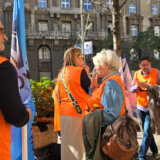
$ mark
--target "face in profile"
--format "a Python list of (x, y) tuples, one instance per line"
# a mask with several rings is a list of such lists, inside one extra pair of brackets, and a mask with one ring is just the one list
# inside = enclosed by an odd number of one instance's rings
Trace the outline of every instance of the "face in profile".
[(81, 53), (78, 53), (75, 57), (75, 61), (77, 66), (83, 66), (84, 63), (83, 56)]
[(8, 41), (8, 39), (4, 32), (4, 27), (1, 21), (0, 22), (0, 51), (3, 51), (5, 49), (5, 45), (4, 44), (7, 39)]

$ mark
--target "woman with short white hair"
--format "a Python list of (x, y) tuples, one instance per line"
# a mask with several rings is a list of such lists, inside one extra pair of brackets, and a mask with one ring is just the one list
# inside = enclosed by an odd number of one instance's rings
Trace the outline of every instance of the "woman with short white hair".
[(93, 111), (95, 108), (95, 106), (101, 109), (103, 109), (103, 121), (102, 126), (106, 126), (112, 123), (120, 116), (124, 114), (125, 110), (124, 103), (125, 105), (125, 88), (123, 83), (119, 72), (120, 64), (120, 60), (116, 53), (115, 52), (111, 50), (107, 50), (103, 49), (101, 52), (97, 53), (95, 57), (93, 57), (93, 62), (95, 66), (92, 79), (92, 88), (96, 88), (97, 84), (97, 78), (103, 78), (102, 83), (99, 88), (98, 88), (94, 90), (92, 95), (89, 99), (88, 101), (88, 105)]
[[(122, 116), (125, 112), (125, 88), (123, 83), (119, 72), (120, 62), (119, 58), (114, 51), (110, 50), (106, 50), (104, 48), (101, 52), (97, 53), (95, 57), (93, 57), (93, 62), (95, 66), (91, 82), (91, 86), (93, 90), (92, 96), (88, 99), (87, 104), (87, 109), (93, 112), (95, 113), (88, 114), (83, 120), (83, 138), (86, 154), (86, 159), (106, 159), (102, 153), (100, 149), (101, 144), (100, 143), (101, 129), (103, 130), (105, 127), (113, 123), (118, 117)], [(97, 85), (97, 81), (98, 77), (103, 78), (102, 80), (102, 84), (101, 84), (98, 89)], [(95, 112), (94, 112), (96, 109), (100, 109)], [(107, 160), (111, 158), (107, 157)], [(94, 150), (93, 148), (92, 146), (94, 146)]]

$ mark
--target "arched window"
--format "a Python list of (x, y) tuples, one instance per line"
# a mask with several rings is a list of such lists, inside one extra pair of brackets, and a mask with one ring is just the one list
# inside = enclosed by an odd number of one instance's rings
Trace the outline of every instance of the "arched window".
[(43, 77), (49, 77), (47, 78), (51, 79), (51, 58), (50, 49), (48, 47), (44, 46), (43, 46), (39, 49), (38, 53), (39, 63), (39, 78), (41, 79)]
[(39, 60), (41, 60), (44, 61), (42, 60), (46, 61), (50, 61), (50, 50), (46, 47), (41, 47), (39, 50)]

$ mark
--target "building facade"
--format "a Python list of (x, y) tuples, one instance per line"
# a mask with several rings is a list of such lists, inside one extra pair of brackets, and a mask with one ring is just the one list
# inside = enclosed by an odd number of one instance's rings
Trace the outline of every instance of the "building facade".
[[(66, 49), (67, 45), (69, 46), (72, 36), (77, 37), (74, 39), (72, 39), (73, 43), (79, 43), (79, 39), (78, 34), (81, 35), (81, 25), (80, 4), (80, 0), (34, 0), (30, 1), (28, 0), (24, 0), (25, 14), (26, 32), (27, 52), (28, 60), (30, 71), (30, 77), (35, 80), (39, 81), (41, 77), (46, 76), (54, 79), (57, 75), (61, 67), (62, 67), (64, 50)], [(160, 37), (160, 2), (152, 0), (128, 0), (121, 10), (121, 35), (124, 39), (126, 43), (130, 43), (137, 37), (139, 33), (145, 31), (148, 27), (153, 26), (155, 30), (155, 34)], [(83, 0), (84, 23), (85, 22), (89, 21), (92, 25), (86, 33), (85, 41), (93, 41), (93, 53), (96, 49), (98, 40), (102, 40), (106, 38), (108, 34), (112, 31), (112, 17), (111, 13), (110, 8), (112, 8), (112, 0), (98, 0), (98, 2), (105, 3), (106, 8), (102, 7), (98, 4), (93, 3), (88, 0)], [(6, 46), (5, 54), (10, 55), (11, 36), (12, 28), (12, 19), (13, 5), (12, 0), (0, 0), (1, 5), (0, 8), (0, 17), (5, 27), (5, 32), (9, 39)], [(90, 56), (87, 57), (90, 59)]]

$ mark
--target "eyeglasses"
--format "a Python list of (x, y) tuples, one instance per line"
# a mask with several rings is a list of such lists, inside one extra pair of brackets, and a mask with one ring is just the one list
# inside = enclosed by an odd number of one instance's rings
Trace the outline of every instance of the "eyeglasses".
[(146, 67), (150, 65), (151, 64), (139, 64), (143, 67)]

